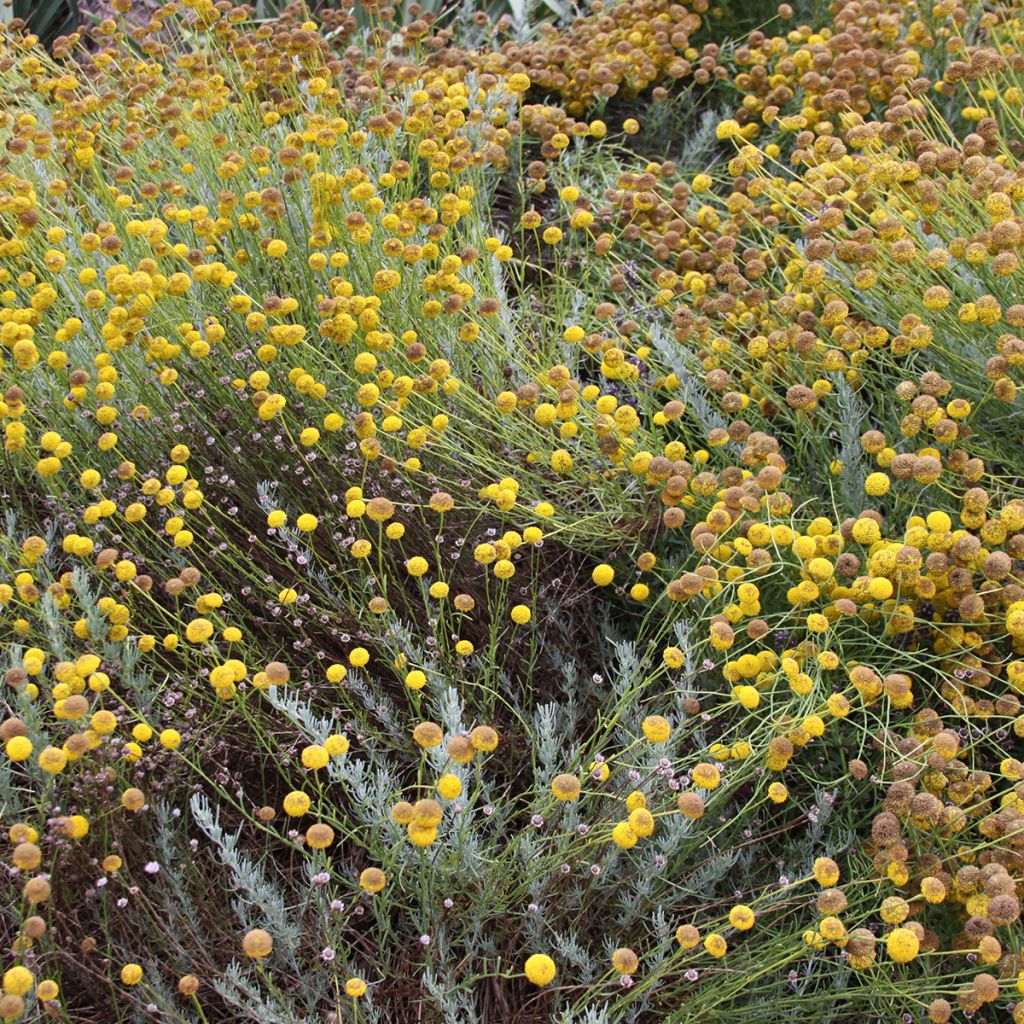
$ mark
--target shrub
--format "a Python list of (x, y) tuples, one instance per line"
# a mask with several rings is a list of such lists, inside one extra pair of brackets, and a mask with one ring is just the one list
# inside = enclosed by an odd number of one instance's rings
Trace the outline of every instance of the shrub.
[(1014, 6), (837, 3), (804, 26), (784, 4), (771, 25), (730, 41), (703, 1), (631, 0), (528, 34), (483, 13), (446, 28), (433, 13), (374, 6), (255, 20), (249, 8), (191, 0), (144, 14), (117, 0), (115, 14), (44, 49), (16, 29), (3, 36), (0, 270), (5, 521), (0, 570), (6, 705), (0, 765), (11, 931), (0, 1018), (213, 1021), (714, 1021), (1023, 1019), (1020, 908), (1024, 811), (1024, 500), (1019, 455), (1023, 309), (1015, 289), (1022, 243), (1020, 11)]

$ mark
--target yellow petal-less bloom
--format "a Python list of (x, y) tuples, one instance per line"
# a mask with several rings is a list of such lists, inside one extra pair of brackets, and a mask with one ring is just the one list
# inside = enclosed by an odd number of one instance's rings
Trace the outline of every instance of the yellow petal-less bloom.
[(359, 884), (361, 888), (370, 893), (376, 893), (381, 891), (387, 883), (387, 878), (385, 874), (381, 869), (374, 867), (370, 867), (363, 870), (359, 877)]
[(647, 740), (653, 744), (660, 744), (665, 742), (669, 739), (671, 732), (671, 726), (668, 721), (664, 717), (657, 715), (653, 715), (645, 718), (642, 724), (642, 729)]
[(5, 994), (13, 996), (23, 996), (28, 994), (32, 989), (35, 983), (34, 975), (26, 967), (19, 965), (5, 971), (2, 981), (2, 987)]
[(301, 752), (300, 759), (304, 767), (311, 770), (318, 770), (323, 768), (328, 764), (330, 755), (326, 747), (318, 745), (307, 745)]
[(310, 798), (305, 794), (299, 791), (293, 791), (285, 796), (283, 803), (283, 808), (286, 814), (290, 817), (300, 817), (306, 814), (309, 810), (311, 803)]
[(320, 850), (325, 849), (333, 843), (335, 838), (335, 833), (332, 827), (323, 823), (318, 823), (311, 826), (307, 830), (305, 835), (306, 843), (310, 848)]
[(637, 834), (631, 826), (629, 822), (620, 822), (614, 826), (611, 837), (616, 846), (626, 850), (631, 849), (637, 845), (639, 838)]
[(530, 621), (532, 615), (531, 610), (527, 605), (520, 604), (514, 606), (511, 610), (510, 615), (511, 619), (518, 625), (524, 625)]
[(646, 838), (653, 834), (655, 827), (655, 819), (647, 809), (643, 807), (634, 807), (631, 812), (628, 819), (628, 823), (630, 828), (638, 838)]
[(612, 968), (617, 972), (624, 975), (634, 975), (639, 968), (639, 959), (634, 951), (626, 947), (621, 947), (614, 950), (611, 957)]
[(917, 957), (920, 946), (919, 938), (912, 929), (899, 927), (892, 930), (886, 938), (886, 947), (889, 957), (897, 963), (904, 964), (908, 963)]
[(524, 965), (524, 972), (531, 983), (539, 987), (543, 987), (551, 983), (555, 978), (557, 971), (554, 960), (546, 954), (532, 954), (526, 961)]
[(128, 963), (123, 966), (120, 973), (120, 977), (123, 984), (130, 986), (135, 986), (141, 982), (143, 975), (143, 968), (138, 963)]
[(42, 1002), (50, 1002), (55, 1000), (59, 997), (60, 990), (56, 981), (52, 979), (45, 979), (38, 984), (36, 991), (36, 997)]
[(566, 774), (559, 774), (552, 780), (551, 789), (553, 794), (559, 801), (566, 802), (574, 801), (579, 797), (581, 790), (581, 785), (577, 776)]
[(701, 762), (696, 765), (692, 772), (692, 777), (693, 785), (700, 788), (708, 790), (713, 790), (717, 788), (721, 780), (721, 773), (715, 766), (707, 762)]
[(333, 734), (325, 740), (324, 746), (328, 754), (332, 757), (338, 757), (347, 753), (350, 748), (350, 743), (346, 736), (338, 734)]
[(186, 628), (186, 638), (190, 643), (197, 644), (203, 643), (213, 635), (214, 629), (213, 625), (207, 618), (197, 618), (190, 621)]
[(755, 916), (752, 910), (748, 907), (744, 905), (736, 905), (730, 910), (729, 917), (729, 921), (732, 927), (740, 931), (746, 931), (752, 928), (755, 922)]
[(439, 795), (444, 799), (449, 800), (453, 800), (459, 797), (462, 792), (462, 784), (460, 780), (457, 776), (450, 774), (446, 774), (439, 779), (436, 787)]
[(263, 929), (252, 929), (245, 934), (242, 941), (243, 952), (251, 959), (261, 959), (269, 956), (273, 949), (273, 939), (269, 932)]
[(474, 749), (483, 752), (491, 752), (497, 748), (499, 741), (499, 736), (497, 732), (493, 727), (485, 725), (480, 725), (471, 730), (470, 737), (470, 741)]
[(891, 487), (891, 480), (887, 474), (879, 472), (875, 472), (868, 475), (865, 481), (864, 487), (867, 494), (872, 497), (879, 497), (887, 494)]
[(813, 874), (816, 881), (823, 887), (831, 887), (836, 885), (840, 877), (840, 871), (838, 866), (835, 861), (830, 858), (820, 857), (815, 860), (813, 867)]
[(14, 736), (5, 743), (5, 752), (9, 758), (13, 761), (19, 762), (27, 760), (32, 753), (33, 747), (31, 740), (24, 736)]
[(420, 722), (413, 730), (412, 736), (416, 744), (422, 748), (427, 749), (439, 746), (443, 738), (443, 733), (440, 727), (436, 723), (430, 722)]

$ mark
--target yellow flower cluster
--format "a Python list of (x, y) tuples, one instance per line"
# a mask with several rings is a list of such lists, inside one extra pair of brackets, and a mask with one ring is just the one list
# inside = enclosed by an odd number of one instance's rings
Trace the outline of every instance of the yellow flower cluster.
[[(0, 557), (4, 857), (14, 890), (0, 1019), (145, 1013), (170, 1020), (358, 1018), (362, 998), (383, 1020), (460, 1014), (562, 1019), (589, 1008), (610, 1020), (747, 1017), (756, 1020), (975, 1015), (1024, 1022), (1020, 895), (1024, 873), (1024, 493), (1020, 457), (1024, 308), (1015, 287), (1024, 248), (1024, 17), (1015, 5), (838, 2), (817, 25), (794, 25), (789, 7), (739, 40), (693, 44), (735, 13), (699, 0), (626, 0), (532, 32), (481, 11), (452, 28), (428, 10), (377, 5), (259, 18), (248, 7), (193, 0), (149, 10), (114, 0), (112, 15), (45, 48), (16, 21), (0, 38), (0, 365), (6, 514)], [(678, 160), (645, 158), (662, 133), (695, 137)], [(730, 115), (693, 121), (694, 102)]]

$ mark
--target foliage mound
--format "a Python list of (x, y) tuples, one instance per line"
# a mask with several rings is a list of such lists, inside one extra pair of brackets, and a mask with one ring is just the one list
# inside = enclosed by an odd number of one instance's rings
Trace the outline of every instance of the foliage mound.
[(1024, 414), (1024, 301), (1024, 14), (1019, 3), (842, 0), (797, 14), (785, 4), (758, 29), (702, 0), (626, 0), (531, 23), (525, 11), (360, 7), (259, 17), (247, 6), (184, 0), (152, 10), (113, 0), (115, 14), (46, 48), (17, 20), (0, 39), (0, 352), (4, 522), (0, 554), (5, 941), (0, 1020), (288, 1024), (304, 1022), (667, 1022), (1024, 1021), (1021, 902), (1024, 891)]

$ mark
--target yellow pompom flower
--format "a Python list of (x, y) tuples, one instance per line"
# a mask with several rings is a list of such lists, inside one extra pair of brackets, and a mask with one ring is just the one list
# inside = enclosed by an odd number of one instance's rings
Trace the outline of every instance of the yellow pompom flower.
[(344, 755), (350, 748), (349, 740), (345, 736), (338, 734), (333, 734), (325, 740), (324, 746), (328, 754), (332, 757), (336, 757)]
[(42, 1002), (50, 1002), (58, 998), (60, 991), (59, 987), (56, 981), (52, 979), (45, 979), (37, 986), (36, 993), (37, 998)]
[(169, 750), (176, 750), (180, 746), (182, 738), (179, 732), (176, 730), (168, 728), (169, 729), (162, 730), (159, 736), (159, 741), (162, 747)]
[(515, 606), (511, 609), (510, 616), (512, 621), (518, 625), (523, 625), (529, 622), (532, 616), (531, 609), (525, 605), (520, 604)]
[(33, 747), (32, 743), (27, 737), (21, 736), (15, 736), (8, 740), (5, 746), (5, 752), (12, 761), (21, 762), (27, 760), (32, 753)]
[(628, 821), (616, 824), (612, 831), (611, 837), (613, 841), (619, 848), (628, 850), (636, 846), (639, 838)]
[(452, 774), (446, 774), (439, 779), (436, 787), (439, 795), (444, 799), (449, 800), (453, 800), (459, 797), (462, 792), (462, 784), (459, 778)]
[(330, 756), (326, 747), (318, 745), (307, 745), (301, 752), (300, 758), (304, 767), (311, 770), (320, 770), (328, 764)]
[(825, 857), (821, 857), (814, 860), (813, 871), (813, 875), (818, 884), (826, 888), (834, 887), (840, 879), (840, 871), (838, 866), (835, 861), (830, 858)]
[(745, 905), (736, 905), (730, 910), (729, 917), (730, 925), (738, 931), (746, 931), (751, 929), (755, 922), (755, 915), (751, 909)]
[(650, 743), (655, 744), (660, 744), (665, 742), (669, 739), (671, 732), (671, 725), (664, 717), (657, 715), (653, 715), (645, 718), (642, 724), (642, 728), (645, 736)]
[(120, 973), (120, 977), (123, 984), (130, 986), (139, 984), (143, 976), (143, 970), (142, 966), (136, 963), (128, 963), (123, 966)]
[(244, 954), (252, 959), (261, 959), (269, 956), (273, 948), (273, 938), (268, 932), (262, 929), (252, 929), (243, 936), (242, 945)]
[(576, 776), (562, 773), (558, 775), (552, 780), (551, 787), (552, 793), (559, 801), (566, 802), (574, 801), (579, 797), (581, 790), (581, 784)]
[(672, 669), (680, 669), (685, 663), (685, 656), (682, 650), (677, 647), (671, 646), (664, 649), (662, 657), (666, 666)]
[(283, 808), (286, 814), (290, 817), (300, 817), (306, 814), (310, 808), (311, 802), (310, 798), (305, 794), (299, 791), (292, 791), (284, 797)]
[(868, 475), (865, 481), (865, 491), (869, 496), (876, 497), (884, 496), (891, 489), (891, 481), (887, 474), (879, 472), (875, 472)]
[(2, 987), (5, 994), (20, 997), (28, 994), (33, 988), (35, 981), (33, 973), (23, 966), (17, 965), (9, 969), (3, 974)]
[(365, 892), (376, 893), (382, 891), (387, 883), (387, 878), (385, 874), (381, 869), (374, 867), (370, 867), (363, 870), (359, 877), (359, 885)]
[(415, 556), (406, 561), (406, 569), (408, 574), (415, 578), (423, 576), (429, 570), (429, 564), (425, 558), (419, 556)]
[(914, 931), (908, 928), (899, 927), (890, 932), (886, 939), (886, 946), (889, 957), (894, 961), (901, 964), (909, 963), (917, 956), (920, 946), (919, 940)]
[(197, 618), (190, 621), (186, 627), (186, 638), (190, 643), (197, 644), (203, 643), (211, 637), (214, 631), (213, 625), (207, 618)]
[(525, 961), (524, 972), (528, 980), (533, 984), (539, 987), (543, 987), (551, 983), (555, 977), (557, 972), (554, 960), (546, 954), (533, 954)]
[(611, 961), (613, 969), (620, 974), (627, 975), (633, 975), (639, 968), (639, 959), (634, 951), (626, 947), (621, 947), (614, 950), (611, 957)]
[(701, 762), (696, 765), (692, 772), (692, 777), (693, 785), (699, 788), (709, 790), (713, 790), (718, 787), (721, 779), (720, 771), (713, 765), (707, 762)]

